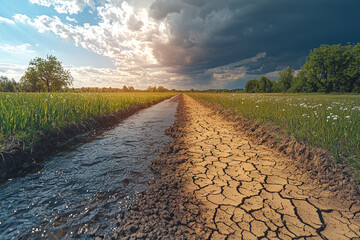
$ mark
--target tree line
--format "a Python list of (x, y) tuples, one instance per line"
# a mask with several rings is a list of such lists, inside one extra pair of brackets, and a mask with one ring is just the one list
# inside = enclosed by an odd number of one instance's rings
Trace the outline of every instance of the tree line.
[[(245, 85), (245, 92), (253, 93), (288, 92), (360, 92), (360, 43), (353, 45), (349, 44), (344, 46), (340, 45), (322, 45), (318, 48), (313, 49), (307, 57), (305, 63), (298, 72), (288, 67), (279, 72), (279, 78), (276, 80), (271, 80), (265, 76), (250, 80)], [(39, 57), (31, 60), (27, 69), (21, 79), (19, 83), (12, 79), (2, 76), (0, 78), (0, 92), (7, 92), (23, 91), (30, 92), (55, 92), (60, 91), (83, 92), (115, 92), (120, 91), (127, 92), (140, 91), (131, 86), (123, 86), (123, 88), (70, 88), (73, 82), (73, 78), (69, 70), (65, 70), (55, 56), (49, 55), (44, 59)], [(145, 91), (154, 92), (176, 91), (175, 89), (169, 90), (162, 86), (156, 87), (149, 86)], [(230, 92), (230, 90), (222, 89), (211, 89), (205, 91), (214, 92)], [(241, 91), (237, 88), (234, 92)]]
[(306, 62), (296, 74), (294, 70), (288, 67), (279, 73), (279, 77), (276, 81), (272, 81), (263, 75), (258, 79), (253, 79), (248, 81), (245, 86), (245, 92), (252, 92), (323, 92), (327, 93), (334, 92), (360, 92), (360, 43), (354, 45), (349, 44), (345, 46), (337, 45), (322, 45), (318, 48), (312, 50), (306, 60)]
[[(55, 56), (48, 55), (45, 59), (38, 57), (29, 61), (29, 65), (25, 73), (21, 78), (19, 83), (12, 79), (10, 79), (4, 76), (0, 76), (0, 92), (128, 92), (143, 91), (141, 90), (137, 90), (132, 86), (128, 86), (124, 85), (123, 88), (104, 88), (92, 87), (70, 88), (73, 82), (73, 78), (69, 70), (65, 70)], [(160, 92), (177, 91), (174, 89), (170, 90), (162, 86), (150, 86), (144, 91), (155, 92)]]

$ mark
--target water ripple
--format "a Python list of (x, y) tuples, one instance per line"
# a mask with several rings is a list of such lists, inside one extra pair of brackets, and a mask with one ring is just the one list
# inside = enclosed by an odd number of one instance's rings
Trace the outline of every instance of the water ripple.
[(46, 158), (36, 171), (29, 173), (24, 177), (11, 180), (0, 184), (0, 239), (30, 239), (49, 238), (60, 239), (75, 238), (84, 239), (98, 233), (111, 232), (111, 227), (117, 215), (126, 209), (127, 205), (132, 203), (136, 194), (147, 188), (148, 182), (155, 178), (149, 167), (150, 162), (171, 139), (163, 134), (165, 130), (174, 123), (177, 102), (167, 100), (149, 108), (140, 111), (136, 114), (126, 119), (116, 127), (95, 136), (90, 136), (80, 139), (74, 144)]

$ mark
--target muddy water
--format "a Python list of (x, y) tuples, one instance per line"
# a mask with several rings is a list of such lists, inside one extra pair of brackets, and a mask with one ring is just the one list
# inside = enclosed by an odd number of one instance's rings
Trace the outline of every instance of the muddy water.
[(0, 239), (32, 239), (47, 238), (58, 239), (76, 238), (85, 239), (97, 234), (106, 233), (112, 233), (116, 216), (125, 213), (128, 205), (135, 200), (136, 194), (147, 188), (149, 182), (156, 177), (149, 168), (150, 161), (160, 153), (165, 144), (172, 139), (164, 134), (165, 129), (174, 124), (177, 101), (167, 100), (142, 111), (126, 119), (116, 127), (96, 135), (82, 138), (70, 147), (63, 149), (44, 159), (36, 171), (29, 173), (24, 177), (9, 180), (0, 184)]

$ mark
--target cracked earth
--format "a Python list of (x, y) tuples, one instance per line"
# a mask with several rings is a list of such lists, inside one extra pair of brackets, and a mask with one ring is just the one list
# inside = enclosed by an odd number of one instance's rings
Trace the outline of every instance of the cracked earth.
[(198, 208), (201, 216), (206, 221), (191, 224), (194, 231), (205, 227), (208, 239), (257, 239), (261, 238), (288, 239), (360, 239), (360, 206), (354, 202), (342, 201), (332, 197), (329, 192), (307, 182), (306, 177), (300, 170), (293, 167), (289, 159), (284, 156), (265, 146), (254, 145), (246, 136), (236, 131), (232, 124), (191, 98), (185, 95), (184, 102), (189, 121), (186, 127), (185, 145), (189, 146), (188, 151), (188, 161), (182, 166), (187, 180), (186, 190), (203, 204), (192, 208)]
[[(160, 179), (152, 183), (149, 188), (141, 194), (137, 202), (130, 207), (130, 212), (125, 216), (118, 216), (119, 220), (116, 231), (110, 239), (309, 239), (360, 239), (360, 206), (357, 195), (353, 198), (339, 198), (345, 189), (334, 189), (334, 184), (320, 184), (307, 170), (288, 156), (264, 145), (258, 145), (249, 139), (246, 131), (242, 132), (235, 123), (225, 119), (223, 115), (201, 104), (187, 95), (183, 95), (179, 104), (175, 125), (167, 131), (175, 140), (166, 146), (162, 155), (151, 163), (152, 168), (161, 175)], [(342, 174), (338, 174), (334, 179), (341, 179)], [(314, 162), (315, 168), (320, 166)]]

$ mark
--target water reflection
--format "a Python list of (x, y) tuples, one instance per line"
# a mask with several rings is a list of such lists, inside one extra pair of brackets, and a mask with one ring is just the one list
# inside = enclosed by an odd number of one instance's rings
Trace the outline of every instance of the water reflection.
[(10, 239), (67, 238), (87, 238), (92, 235), (112, 231), (111, 227), (117, 215), (133, 202), (136, 194), (144, 190), (154, 176), (149, 167), (150, 161), (159, 154), (165, 144), (172, 139), (164, 134), (165, 129), (172, 125), (174, 121), (177, 102), (167, 100), (147, 109), (142, 110), (125, 120), (115, 128), (98, 135), (85, 137), (70, 146), (46, 158), (37, 172), (27, 174), (25, 177), (13, 179), (0, 184), (0, 239)]

